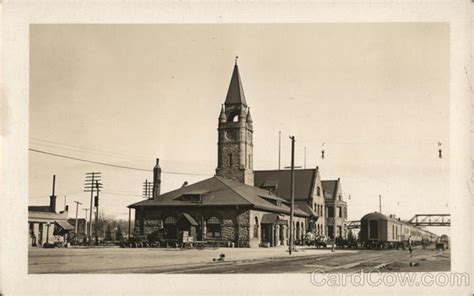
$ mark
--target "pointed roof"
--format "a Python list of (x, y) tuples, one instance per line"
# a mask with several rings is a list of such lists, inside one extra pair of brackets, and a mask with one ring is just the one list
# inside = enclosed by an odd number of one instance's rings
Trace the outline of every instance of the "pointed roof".
[(249, 122), (253, 122), (252, 119), (250, 112), (250, 107), (248, 107), (247, 116), (246, 121)]
[(337, 179), (335, 180), (323, 180), (321, 181), (325, 198), (331, 199), (335, 199), (337, 193), (340, 180), (341, 179)]
[[(291, 170), (258, 170), (254, 172), (254, 183), (256, 187), (271, 187), (275, 186), (277, 191), (276, 194), (288, 200), (291, 200)], [(295, 200), (307, 200), (311, 195), (319, 168), (314, 169), (295, 169)]]
[(237, 63), (236, 63), (233, 71), (232, 76), (227, 94), (225, 102), (225, 104), (242, 104), (246, 106), (248, 106), (247, 105), (244, 93), (243, 88)]
[(223, 103), (221, 110), (219, 118), (220, 121), (224, 121), (224, 123), (227, 119), (227, 115), (226, 117), (224, 105)]

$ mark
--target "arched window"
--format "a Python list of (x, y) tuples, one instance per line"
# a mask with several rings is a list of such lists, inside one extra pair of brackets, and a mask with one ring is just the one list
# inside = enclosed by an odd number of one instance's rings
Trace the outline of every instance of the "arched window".
[(233, 163), (232, 154), (230, 154), (228, 155), (229, 159), (229, 167), (232, 167)]
[(321, 189), (318, 185), (317, 187), (317, 196), (320, 196), (321, 194)]
[(255, 217), (254, 231), (253, 236), (254, 238), (258, 238), (259, 228), (259, 224), (258, 217)]
[(221, 223), (220, 219), (214, 216), (207, 218), (207, 235), (205, 235), (209, 238), (220, 238), (221, 236)]
[(238, 122), (239, 120), (239, 113), (237, 112), (232, 114), (231, 113), (228, 117), (228, 120), (226, 121), (231, 122)]

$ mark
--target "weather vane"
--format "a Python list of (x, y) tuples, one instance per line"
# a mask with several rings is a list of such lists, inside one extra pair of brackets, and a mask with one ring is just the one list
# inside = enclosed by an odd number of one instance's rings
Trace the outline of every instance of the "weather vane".
[(236, 54), (235, 59), (235, 64), (237, 64), (238, 58), (239, 58)]

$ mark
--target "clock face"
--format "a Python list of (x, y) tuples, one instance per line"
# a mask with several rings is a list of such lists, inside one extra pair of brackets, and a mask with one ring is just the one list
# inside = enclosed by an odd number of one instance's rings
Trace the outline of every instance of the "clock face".
[(237, 134), (236, 130), (228, 130), (224, 132), (224, 138), (229, 141), (233, 141), (237, 140)]

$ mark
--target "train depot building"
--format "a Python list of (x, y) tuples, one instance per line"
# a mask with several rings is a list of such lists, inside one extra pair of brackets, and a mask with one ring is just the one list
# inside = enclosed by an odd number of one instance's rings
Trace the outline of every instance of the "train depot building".
[[(150, 240), (165, 242), (187, 241), (213, 241), (240, 247), (270, 247), (288, 244), (289, 236), (291, 191), (289, 170), (253, 171), (253, 121), (244, 93), (237, 62), (234, 67), (229, 88), (218, 119), (218, 149), (216, 175), (210, 178), (160, 195), (161, 177), (161, 170), (158, 159), (154, 170), (153, 197), (127, 206), (135, 211), (134, 235), (146, 236)], [(300, 243), (308, 232), (316, 235), (327, 236), (324, 190), (320, 175), (319, 168), (295, 170), (295, 204), (293, 224), (295, 242)], [(347, 217), (347, 208), (343, 218)], [(338, 233), (344, 235), (346, 231)]]

